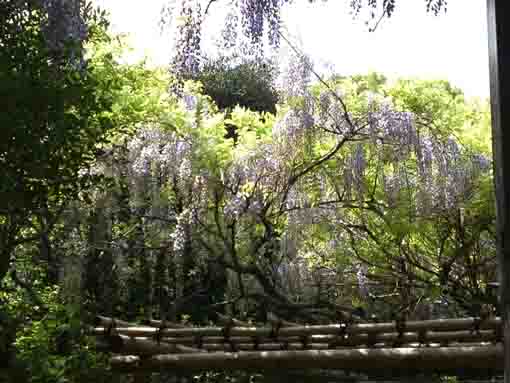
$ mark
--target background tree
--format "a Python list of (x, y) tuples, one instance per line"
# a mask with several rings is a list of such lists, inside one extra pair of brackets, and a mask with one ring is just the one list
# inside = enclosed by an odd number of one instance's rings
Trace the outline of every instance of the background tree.
[(274, 84), (276, 79), (277, 71), (276, 65), (269, 60), (262, 61), (253, 59), (249, 60), (233, 56), (224, 56), (214, 59), (210, 59), (204, 62), (198, 74), (190, 78), (202, 83), (204, 94), (210, 96), (220, 110), (232, 111), (236, 105), (258, 112), (276, 113), (276, 105), (278, 101), (278, 94)]
[[(16, 273), (15, 257), (20, 247), (35, 242), (39, 248), (34, 260), (47, 263), (47, 277), (50, 283), (55, 281), (51, 247), (49, 243), (49, 237), (59, 215), (69, 197), (76, 196), (80, 185), (77, 181), (77, 171), (91, 156), (96, 144), (102, 140), (105, 133), (111, 126), (103, 113), (109, 109), (109, 94), (105, 87), (97, 89), (102, 80), (94, 76), (95, 62), (87, 62), (83, 49), (85, 42), (103, 39), (106, 21), (87, 4), (80, 2), (26, 2), (6, 1), (1, 4), (0, 63), (0, 76), (3, 85), (0, 94), (0, 101), (7, 109), (0, 119), (3, 127), (0, 148), (0, 161), (3, 169), (0, 181), (0, 237), (2, 252), (0, 258), (0, 283), (4, 284), (7, 273), (11, 270), (12, 280), (23, 288), (31, 289), (30, 284), (24, 284)], [(3, 361), (15, 363), (11, 343), (5, 339), (6, 343), (1, 344)], [(36, 305), (41, 303), (32, 292), (30, 296)], [(1, 310), (4, 316), (7, 312), (4, 305)], [(3, 328), (14, 330), (7, 323)]]
[[(1, 347), (2, 361), (7, 364), (3, 372), (14, 373), (25, 370), (13, 367), (21, 360), (29, 363), (34, 379), (48, 380), (57, 373), (62, 374), (64, 366), (73, 365), (76, 373), (76, 363), (94, 363), (82, 347), (84, 339), (80, 336), (81, 320), (86, 317), (79, 307), (83, 300), (77, 299), (76, 288), (56, 294), (58, 284), (68, 286), (77, 284), (70, 279), (62, 280), (62, 269), (69, 268), (67, 275), (78, 275), (75, 269), (66, 266), (74, 250), (80, 251), (76, 236), (69, 242), (62, 241), (73, 222), (82, 219), (73, 214), (73, 205), (87, 200), (87, 188), (100, 182), (101, 176), (82, 173), (95, 159), (98, 149), (128, 128), (126, 122), (142, 118), (158, 109), (164, 99), (161, 94), (143, 94), (148, 86), (140, 86), (140, 92), (134, 95), (130, 86), (150, 83), (140, 70), (127, 69), (118, 64), (118, 52), (112, 49), (106, 31), (108, 24), (104, 13), (81, 1), (71, 2), (50, 1), (34, 2), (5, 1), (1, 4), (0, 61), (0, 76), (3, 85), (0, 94), (0, 102), (7, 108), (0, 118), (3, 127), (0, 148), (0, 160), (3, 170), (0, 179), (0, 241), (1, 249), (0, 264), (2, 340)], [(70, 340), (77, 348), (78, 355), (65, 353), (67, 360), (51, 346), (61, 326), (71, 326), (73, 335)], [(48, 358), (33, 359), (35, 354), (27, 353), (28, 349), (37, 351)]]
[[(220, 110), (225, 111), (229, 115), (237, 105), (255, 111), (275, 114), (278, 100), (278, 93), (275, 86), (277, 71), (276, 65), (269, 60), (244, 58), (233, 55), (204, 60), (197, 74), (188, 78), (202, 83), (203, 93), (211, 97)], [(227, 124), (227, 136), (231, 138), (236, 136), (233, 125)]]
[[(155, 124), (143, 126), (127, 144), (126, 181), (142, 207), (144, 233), (159, 233), (156, 247), (143, 238), (139, 244), (153, 264), (167, 265), (167, 298), (175, 311), (197, 320), (210, 317), (210, 308), (227, 308), (240, 315), (269, 307), (288, 319), (325, 320), (347, 315), (357, 306), (369, 307), (368, 297), (379, 296), (389, 312), (381, 312), (382, 303), (372, 310), (388, 317), (405, 308), (411, 315), (419, 301), (449, 299), (452, 312), (473, 311), (472, 296), (485, 302), (489, 299), (485, 285), (494, 273), (491, 211), (489, 161), (468, 147), (462, 147), (453, 135), (472, 122), (470, 113), (460, 94), (444, 82), (401, 81), (390, 87), (378, 76), (333, 79), (328, 83), (309, 87), (310, 63), (304, 58), (297, 58), (287, 72), (281, 107), (276, 117), (267, 114), (264, 119), (256, 112), (236, 107), (227, 119), (218, 112), (211, 100), (190, 87), (174, 113), (173, 132)], [(216, 275), (226, 276), (226, 282), (217, 282), (218, 295), (200, 304), (206, 313), (199, 314), (180, 304), (187, 299), (202, 299), (201, 290), (210, 288), (211, 264), (217, 264)], [(237, 144), (221, 134), (226, 124), (234, 125), (238, 132)], [(170, 315), (164, 299), (151, 309), (161, 315)], [(348, 281), (357, 288), (345, 290), (336, 286), (341, 281)], [(164, 291), (164, 281), (159, 279), (157, 293)], [(342, 97), (330, 90), (339, 87), (344, 90)], [(401, 291), (408, 292), (406, 300), (400, 300)], [(361, 281), (380, 285), (370, 288)], [(463, 285), (465, 294), (455, 295)], [(108, 204), (116, 206), (112, 195)]]

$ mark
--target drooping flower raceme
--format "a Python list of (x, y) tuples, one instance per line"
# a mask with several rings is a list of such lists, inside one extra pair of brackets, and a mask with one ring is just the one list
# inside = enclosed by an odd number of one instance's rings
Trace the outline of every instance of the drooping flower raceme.
[(183, 0), (180, 4), (179, 19), (180, 23), (178, 27), (176, 46), (177, 49), (172, 64), (174, 72), (179, 75), (183, 75), (189, 78), (198, 72), (201, 59), (201, 32), (202, 18), (200, 1), (192, 0)]
[(289, 0), (239, 0), (239, 6), (242, 17), (242, 24), (246, 35), (251, 37), (253, 43), (260, 44), (263, 36), (266, 24), (268, 26), (267, 30), (269, 35), (269, 42), (274, 46), (279, 46), (279, 31), (281, 20), (281, 16), (280, 14), (282, 5), (291, 1)]
[[(299, 64), (300, 60), (293, 60), (289, 66), (291, 73), (284, 77), (283, 90), (290, 108), (274, 126), (273, 135), (287, 151), (281, 150), (280, 154), (297, 163), (303, 154), (301, 148), (307, 147), (308, 142), (301, 139), (308, 132), (312, 132), (315, 145), (322, 140), (330, 140), (332, 135), (337, 135), (339, 140), (343, 140), (345, 149), (338, 152), (343, 159), (336, 164), (344, 166), (336, 172), (341, 183), (344, 199), (351, 200), (354, 191), (359, 199), (363, 199), (366, 192), (374, 189), (366, 188), (366, 167), (375, 159), (378, 166), (369, 172), (377, 177), (377, 183), (382, 185), (388, 206), (397, 206), (403, 197), (416, 208), (419, 214), (427, 214), (439, 210), (450, 209), (469, 195), (477, 169), (487, 169), (484, 161), (472, 156), (475, 161), (471, 164), (456, 140), (452, 137), (444, 141), (425, 128), (417, 124), (412, 113), (395, 109), (390, 99), (372, 95), (368, 103), (365, 117), (351, 115), (345, 108), (345, 103), (340, 102), (344, 95), (340, 93), (334, 94), (332, 88), (323, 90), (319, 95), (318, 102), (310, 101), (313, 97), (307, 91), (309, 74), (311, 73), (311, 66)], [(302, 116), (312, 116), (306, 124)]]
[(192, 223), (191, 219), (192, 215), (190, 209), (184, 209), (177, 217), (177, 224), (172, 234), (170, 235), (173, 245), (174, 254), (181, 256), (185, 248), (185, 243), (187, 239), (187, 232), (189, 232), (191, 223)]
[(366, 163), (362, 145), (358, 144), (353, 154), (352, 159), (353, 178), (355, 187), (359, 197), (363, 199), (365, 184), (364, 184)]
[(261, 210), (265, 204), (266, 195), (268, 191), (277, 192), (282, 179), (282, 162), (277, 156), (276, 148), (271, 144), (260, 144), (255, 148), (235, 158), (228, 170), (225, 178), (226, 198), (224, 212), (229, 218), (238, 218), (241, 214), (246, 213), (257, 215)]
[(367, 297), (369, 293), (368, 283), (367, 285), (368, 280), (367, 276), (368, 268), (365, 264), (361, 264), (357, 266), (356, 277), (358, 282), (358, 286), (360, 294), (363, 297)]
[(172, 132), (166, 132), (157, 127), (144, 127), (138, 131), (136, 135), (129, 141), (127, 145), (129, 153), (129, 157), (132, 165), (132, 169), (135, 175), (149, 175), (151, 171), (151, 165), (156, 163), (161, 165), (164, 172), (169, 175), (178, 175), (180, 171), (183, 162), (190, 153), (190, 146), (189, 141), (178, 137), (176, 133)]

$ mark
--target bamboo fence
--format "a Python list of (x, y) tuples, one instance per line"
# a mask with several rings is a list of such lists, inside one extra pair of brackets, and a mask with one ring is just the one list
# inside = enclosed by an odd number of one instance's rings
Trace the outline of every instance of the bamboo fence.
[(267, 326), (257, 326), (220, 315), (222, 326), (192, 327), (181, 324), (151, 320), (142, 326), (105, 317), (97, 317), (96, 326), (88, 331), (97, 338), (97, 348), (114, 354), (111, 359), (112, 368), (125, 372), (148, 371), (158, 371), (163, 368), (177, 370), (232, 369), (258, 369), (327, 368), (364, 370), (385, 369), (448, 370), (457, 368), (468, 369), (500, 369), (503, 361), (501, 318), (469, 318), (379, 323), (363, 323), (319, 325), (305, 325), (273, 319)]

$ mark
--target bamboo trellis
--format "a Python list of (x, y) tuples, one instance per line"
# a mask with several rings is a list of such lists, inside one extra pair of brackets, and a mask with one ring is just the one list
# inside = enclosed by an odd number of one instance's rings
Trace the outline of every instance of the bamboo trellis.
[(222, 369), (327, 368), (359, 370), (388, 369), (435, 370), (468, 369), (502, 369), (503, 356), (501, 324), (501, 318), (469, 318), (379, 323), (363, 323), (319, 325), (305, 325), (273, 319), (268, 325), (256, 327), (251, 324), (220, 316), (223, 326), (195, 327), (153, 320), (142, 326), (105, 317), (98, 317), (98, 327), (91, 328), (91, 334), (97, 336), (99, 348), (112, 352), (111, 367), (125, 372), (148, 371), (158, 371), (162, 369), (187, 370)]

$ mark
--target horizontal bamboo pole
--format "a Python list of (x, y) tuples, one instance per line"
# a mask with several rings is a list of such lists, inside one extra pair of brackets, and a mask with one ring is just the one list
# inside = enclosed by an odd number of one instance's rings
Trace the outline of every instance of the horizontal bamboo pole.
[(158, 355), (144, 359), (130, 356), (119, 356), (111, 358), (111, 367), (119, 371), (130, 372), (142, 370), (149, 371), (158, 371), (162, 369), (186, 370), (247, 369), (255, 369), (259, 370), (272, 369), (332, 368), (337, 369), (372, 370), (389, 369), (427, 370), (476, 369), (494, 369), (503, 367), (503, 345), (491, 345), (480, 347), (459, 347), (372, 349), (336, 350), (278, 351), (268, 351), (225, 353), (225, 352), (196, 354)]
[(260, 344), (256, 347), (253, 343), (242, 343), (235, 345), (231, 345), (223, 343), (214, 344), (213, 342), (209, 344), (204, 344), (202, 348), (210, 352), (221, 351), (226, 352), (249, 351), (269, 351), (286, 350), (284, 349), (293, 350), (301, 350), (328, 349), (328, 345), (323, 343), (317, 343), (309, 344), (305, 349), (303, 343), (266, 343)]
[[(250, 351), (273, 351), (296, 350), (326, 350), (330, 349), (328, 345), (323, 343), (314, 343), (305, 345), (301, 343), (265, 343), (257, 345), (257, 347), (253, 344), (242, 343), (242, 344), (235, 345), (223, 344), (209, 344), (203, 345), (203, 349), (212, 352), (227, 352)], [(389, 346), (382, 344), (378, 344), (373, 347), (376, 348), (386, 348)], [(355, 347), (336, 347), (334, 349), (352, 349)], [(403, 344), (402, 347), (414, 347), (410, 344)], [(357, 348), (366, 348), (361, 346), (360, 346)]]
[[(219, 351), (226, 352), (249, 351), (300, 350), (316, 350), (365, 348), (365, 345), (335, 345), (331, 346), (324, 343), (315, 343), (305, 344), (296, 342), (294, 343), (275, 343), (277, 342), (260, 344), (246, 343), (235, 344), (221, 343), (212, 343), (204, 344), (199, 348), (180, 345), (151, 342), (145, 339), (133, 338), (129, 338), (125, 347), (111, 346), (108, 344), (102, 344), (102, 347), (96, 347), (97, 350), (107, 351), (123, 355), (139, 355), (143, 356), (167, 353), (182, 353), (215, 352)], [(457, 342), (448, 345), (450, 347), (491, 345), (487, 342), (474, 342), (464, 343)], [(400, 344), (400, 347), (422, 347), (422, 344), (415, 342), (405, 342)], [(369, 348), (388, 348), (393, 345), (384, 343), (376, 343)], [(425, 345), (428, 347), (445, 347), (442, 343), (432, 342)]]
[[(381, 343), (392, 344), (396, 342), (409, 343), (418, 342), (428, 343), (435, 342), (443, 343), (454, 342), (467, 342), (471, 341), (478, 342), (490, 342), (498, 340), (498, 335), (492, 330), (482, 330), (478, 332), (464, 331), (432, 332), (434, 331), (419, 333), (421, 332), (406, 332), (401, 335), (395, 332), (370, 335), (366, 334), (360, 334), (343, 337), (337, 337), (329, 342), (342, 346), (366, 345), (374, 343)], [(318, 338), (315, 342), (322, 342)]]
[(169, 328), (174, 329), (185, 328), (189, 328), (190, 326), (179, 323), (172, 322), (159, 320), (149, 319), (151, 320), (146, 320), (142, 321), (142, 324), (152, 327), (161, 328)]
[[(227, 337), (229, 338), (213, 336), (214, 337), (176, 337), (170, 338), (162, 337), (166, 342), (171, 343), (185, 344), (189, 345), (201, 343), (203, 344), (214, 343), (225, 343), (223, 342), (239, 344), (240, 343), (256, 343), (279, 342), (302, 342), (304, 338), (295, 336), (291, 337), (274, 337), (276, 338), (268, 337)], [(337, 338), (336, 336), (322, 335), (312, 336), (307, 337), (307, 342), (312, 343), (329, 343), (333, 341)]]
[(99, 315), (97, 315), (95, 319), (95, 322), (96, 326), (103, 326), (107, 327), (113, 325), (116, 327), (130, 327), (137, 326), (137, 324), (132, 323), (125, 321)]
[[(253, 323), (242, 321), (226, 315), (217, 312), (216, 314), (218, 318), (218, 323), (223, 326), (240, 327), (252, 327), (256, 325)], [(142, 321), (142, 325), (147, 325), (152, 327), (177, 328), (186, 328), (191, 327), (183, 324), (159, 320), (150, 319)], [(268, 313), (269, 318), (268, 321), (271, 324), (277, 324), (283, 327), (287, 327), (302, 326), (300, 324), (279, 319), (277, 316), (271, 313)]]
[[(331, 349), (327, 344), (321, 343), (314, 343), (306, 345), (299, 343), (265, 343), (257, 345), (244, 343), (236, 345), (233, 348), (231, 344), (207, 344), (203, 345), (203, 349), (212, 352), (227, 352), (250, 351), (273, 351), (296, 350), (326, 350)], [(456, 343), (448, 347), (477, 347), (490, 345), (490, 343), (484, 343), (479, 342), (475, 343)], [(333, 348), (337, 350), (348, 349), (353, 349), (357, 348), (361, 349), (366, 347), (361, 345), (359, 346), (337, 346)], [(413, 343), (404, 343), (400, 346), (405, 348), (410, 347), (416, 348), (419, 347), (425, 347), (417, 343)], [(388, 348), (387, 344), (379, 343), (369, 349)], [(432, 343), (426, 346), (429, 347), (444, 347), (439, 343)]]
[[(125, 336), (115, 335), (98, 340), (96, 349), (126, 355), (152, 355), (168, 353), (181, 353), (223, 351), (228, 352), (261, 350), (265, 351), (276, 350), (318, 350), (355, 348), (367, 346), (367, 340), (351, 338), (341, 342), (327, 343), (311, 343), (280, 341), (269, 340), (265, 342), (256, 344), (252, 342), (242, 343), (227, 343), (223, 342), (209, 343), (186, 345), (171, 343), (167, 343), (165, 339), (161, 342), (157, 342), (144, 338), (130, 338)], [(495, 336), (492, 332), (488, 331), (479, 335), (466, 333), (461, 337), (452, 337), (447, 340), (458, 346), (464, 346), (468, 344), (478, 346), (483, 342), (487, 343), (495, 341)], [(399, 339), (398, 347), (418, 347), (424, 345), (419, 342), (419, 335), (410, 333)], [(426, 346), (444, 346), (445, 338), (443, 333), (436, 333), (437, 336), (430, 338), (425, 342)], [(396, 344), (392, 342), (386, 342), (378, 341), (370, 345), (371, 348), (391, 347)], [(105, 345), (105, 339), (109, 342)]]
[(147, 356), (161, 354), (188, 353), (203, 353), (208, 351), (177, 344), (172, 344), (164, 342), (158, 342), (144, 338), (133, 338), (123, 335), (116, 334), (103, 337), (99, 342), (102, 350), (106, 349), (111, 352), (116, 354), (131, 355)]
[[(291, 350), (316, 350), (343, 349), (364, 348), (367, 346), (362, 344), (342, 345), (330, 345), (322, 343), (312, 343), (308, 344), (298, 343), (288, 343), (264, 343), (256, 345), (252, 343), (242, 343), (238, 344), (218, 343), (217, 344), (211, 343), (202, 345), (203, 350), (211, 351), (222, 351), (227, 352), (250, 351)], [(399, 347), (445, 347), (443, 343), (431, 342), (424, 345), (417, 342), (402, 342)], [(492, 342), (482, 341), (477, 342), (456, 342), (448, 345), (447, 347), (458, 347), (473, 346), (490, 345)], [(391, 348), (393, 345), (386, 343), (377, 343), (369, 348)]]
[[(334, 324), (332, 325), (324, 325), (284, 327), (278, 329), (277, 335), (282, 337), (297, 336), (324, 335), (337, 335), (344, 331), (349, 334), (372, 334), (398, 332), (398, 328), (397, 323), (393, 322), (388, 323), (362, 324), (354, 324), (347, 326)], [(160, 329), (146, 326), (140, 326), (138, 327), (117, 328), (116, 332), (130, 336), (153, 336), (159, 332), (162, 337), (166, 337), (213, 336), (223, 336), (226, 328), (218, 327), (193, 327), (173, 329), (167, 328)], [(403, 324), (405, 332), (414, 331), (453, 331), (470, 330), (474, 328), (477, 322), (477, 318), (465, 318), (461, 319), (443, 319), (423, 321), (410, 321)], [(268, 337), (274, 333), (275, 328), (266, 326), (267, 327), (233, 327), (227, 329), (230, 336)], [(495, 329), (501, 326), (501, 318), (492, 318), (479, 323), (479, 329)], [(97, 327), (92, 330), (92, 334), (99, 335), (105, 332), (105, 328)]]
[[(287, 337), (278, 337), (274, 338), (268, 337), (232, 337), (228, 338), (220, 337), (204, 337), (199, 339), (202, 344), (215, 343), (249, 343), (288, 342), (325, 343), (329, 344), (335, 342), (339, 344), (352, 345), (361, 344), (402, 341), (403, 342), (419, 342), (422, 340), (425, 342), (443, 342), (456, 341), (460, 342), (473, 341), (493, 341), (497, 340), (497, 334), (492, 330), (482, 330), (477, 333), (469, 331), (443, 332), (425, 332), (421, 334), (417, 332), (409, 332), (403, 333), (401, 338), (399, 333), (384, 333), (371, 335), (365, 334), (356, 334), (344, 336), (328, 335), (313, 335), (306, 337), (299, 337), (295, 336)], [(175, 343), (191, 345), (197, 344), (199, 338), (195, 337), (183, 337), (179, 338), (162, 338), (169, 343)]]
[[(139, 327), (139, 325), (135, 323), (128, 322), (121, 320), (104, 316), (96, 315), (95, 322), (96, 326), (102, 326), (107, 327), (113, 324), (115, 328), (135, 327)], [(142, 320), (142, 324), (145, 326), (160, 328), (160, 327), (169, 328), (189, 328), (190, 326), (179, 323), (172, 322), (159, 320), (150, 319), (148, 320)]]
[[(239, 350), (257, 350), (257, 345), (260, 350), (276, 350), (288, 348), (293, 349), (322, 349), (382, 344), (392, 348), (398, 340), (399, 347), (404, 344), (437, 343), (443, 344), (453, 342), (457, 343), (472, 342), (477, 343), (498, 341), (497, 334), (489, 330), (483, 330), (478, 333), (468, 331), (450, 332), (429, 332), (424, 334), (414, 333), (404, 333), (402, 337), (397, 333), (378, 334), (372, 337), (363, 334), (346, 337), (322, 336), (309, 336), (304, 343), (300, 337), (279, 338), (275, 339), (269, 338), (258, 339), (255, 343), (254, 338), (244, 337), (229, 338), (227, 343), (223, 337), (203, 337), (201, 344), (197, 343), (197, 338), (161, 338), (164, 343), (192, 347), (196, 350), (202, 348), (206, 350), (224, 350), (228, 351)], [(98, 339), (98, 349), (106, 349)], [(159, 352), (151, 351), (151, 355)], [(150, 339), (144, 338), (132, 338), (136, 339)], [(294, 345), (299, 343), (299, 347)]]

